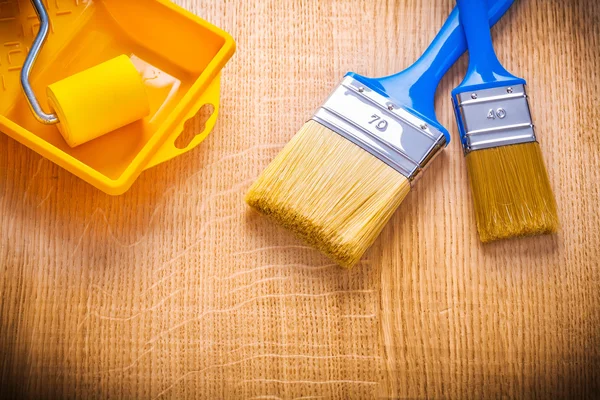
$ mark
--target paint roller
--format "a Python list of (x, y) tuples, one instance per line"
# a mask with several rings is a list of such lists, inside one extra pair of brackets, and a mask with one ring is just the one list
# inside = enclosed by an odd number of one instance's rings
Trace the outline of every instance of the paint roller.
[(48, 103), (54, 114), (45, 113), (38, 101), (30, 83), (30, 74), (37, 58), (48, 36), (49, 30), (49, 17), (42, 0), (31, 0), (40, 21), (40, 28), (24, 64), (21, 74), (21, 83), (27, 100), (36, 119), (41, 123), (47, 125), (56, 125), (69, 146), (76, 147), (115, 130), (146, 117), (150, 113), (148, 96), (142, 78), (129, 57), (122, 55), (59, 81), (48, 86), (47, 91)]

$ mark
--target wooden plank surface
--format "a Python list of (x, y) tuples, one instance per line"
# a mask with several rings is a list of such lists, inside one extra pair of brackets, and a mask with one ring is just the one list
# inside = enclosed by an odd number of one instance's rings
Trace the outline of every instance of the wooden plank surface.
[[(481, 246), (477, 240), (463, 156), (456, 139), (420, 181), (360, 266), (351, 271), (343, 271), (284, 231), (248, 210), (242, 201), (246, 189), (348, 70), (377, 77), (407, 67), (431, 40), (454, 5), (452, 0), (349, 0), (257, 1), (177, 0), (179, 4), (234, 34), (239, 51), (223, 73), (222, 115), (213, 134), (196, 150), (144, 173), (126, 196), (106, 196), (4, 135), (0, 141), (0, 397), (59, 398), (235, 398), (258, 399), (375, 398), (592, 398), (600, 396), (600, 141), (599, 137), (600, 5), (596, 0), (519, 0), (494, 30), (498, 53), (509, 70), (528, 79), (534, 117), (563, 223), (558, 235)], [(440, 121), (457, 137), (448, 93), (464, 75), (467, 59), (463, 57), (442, 82), (436, 104)]]

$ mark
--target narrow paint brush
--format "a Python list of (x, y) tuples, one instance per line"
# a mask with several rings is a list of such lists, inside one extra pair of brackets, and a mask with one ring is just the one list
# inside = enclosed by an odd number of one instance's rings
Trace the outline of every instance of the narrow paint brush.
[[(456, 8), (422, 57), (412, 66), (399, 74), (379, 79), (368, 78), (350, 72), (315, 114), (285, 147), (252, 186), (246, 197), (247, 203), (289, 229), (344, 267), (353, 267), (374, 241), (409, 192), (416, 179), (450, 140), (447, 130), (437, 121), (434, 108), (434, 99), (437, 86), (444, 75), (467, 48)], [(495, 23), (512, 4), (514, 0), (495, 0), (489, 11), (490, 22)]]
[(453, 100), (458, 125), (466, 158), (479, 235), (482, 242), (556, 232), (559, 224), (555, 201), (540, 148), (536, 138), (525, 87), (526, 81), (510, 74), (500, 63), (494, 51), (487, 14), (486, 0), (457, 0), (461, 20), (468, 44), (470, 62), (466, 78), (453, 92)]

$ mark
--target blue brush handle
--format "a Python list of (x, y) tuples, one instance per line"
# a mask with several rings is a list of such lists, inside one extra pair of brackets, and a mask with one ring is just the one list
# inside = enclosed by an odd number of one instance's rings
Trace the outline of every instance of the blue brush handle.
[[(449, 143), (450, 137), (447, 131), (437, 120), (434, 107), (435, 93), (440, 81), (449, 69), (467, 49), (467, 42), (460, 22), (458, 8), (454, 8), (444, 25), (425, 52), (412, 66), (397, 74), (382, 78), (367, 78), (354, 73), (347, 74), (383, 95), (393, 98), (395, 102), (409, 109), (432, 125), (444, 132)], [(489, 19), (488, 27), (496, 23), (512, 5), (515, 0), (489, 0), (490, 7), (485, 13)]]
[(502, 86), (525, 84), (524, 80), (511, 74), (503, 67), (498, 59), (494, 50), (490, 28), (487, 17), (487, 6), (485, 0), (457, 0), (457, 4), (459, 9), (461, 23), (465, 33), (469, 51), (469, 67), (465, 78), (461, 84), (453, 92), (453, 94)]

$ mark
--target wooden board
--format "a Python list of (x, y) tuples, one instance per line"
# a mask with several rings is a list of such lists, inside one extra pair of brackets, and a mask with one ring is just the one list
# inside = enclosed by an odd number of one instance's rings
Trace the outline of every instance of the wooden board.
[[(4, 135), (0, 141), (0, 397), (59, 398), (236, 398), (257, 399), (376, 398), (591, 398), (600, 396), (600, 142), (599, 135), (600, 5), (597, 1), (520, 0), (493, 31), (500, 57), (510, 71), (527, 78), (538, 132), (563, 224), (560, 234), (483, 246), (477, 240), (462, 151), (456, 139), (423, 177), (359, 267), (345, 272), (257, 214), (248, 211), (242, 199), (247, 188), (348, 70), (377, 77), (407, 67), (427, 45), (453, 7), (453, 0), (403, 1), (385, 0), (277, 1), (177, 0), (179, 4), (234, 34), (239, 51), (224, 72), (222, 114), (216, 130), (199, 149), (144, 173), (128, 194), (117, 198), (106, 196)], [(442, 82), (436, 104), (440, 121), (457, 137), (448, 92), (460, 82), (468, 61), (464, 57)], [(188, 126), (189, 133), (199, 129), (200, 121)]]

